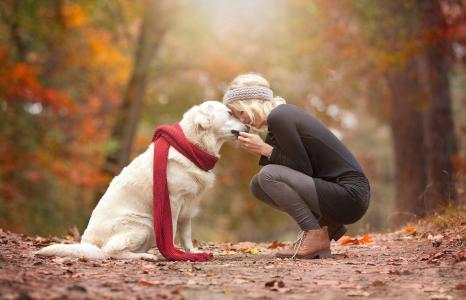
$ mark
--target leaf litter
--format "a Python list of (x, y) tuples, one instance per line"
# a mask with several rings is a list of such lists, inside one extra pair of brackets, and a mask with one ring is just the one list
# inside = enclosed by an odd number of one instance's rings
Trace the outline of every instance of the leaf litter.
[[(378, 298), (389, 297), (403, 299), (411, 297), (438, 299), (458, 299), (463, 297), (466, 288), (464, 280), (465, 257), (464, 240), (466, 226), (452, 230), (447, 229), (440, 232), (423, 232), (422, 228), (416, 227), (414, 239), (399, 239), (404, 236), (414, 236), (412, 230), (381, 234), (368, 234), (358, 237), (346, 237), (346, 243), (332, 243), (332, 256), (327, 259), (305, 260), (278, 259), (273, 256), (277, 249), (291, 243), (278, 241), (263, 243), (246, 242), (238, 243), (212, 243), (198, 242), (199, 247), (214, 254), (214, 260), (204, 263), (135, 260), (125, 261), (108, 259), (97, 261), (80, 258), (51, 258), (34, 256), (33, 252), (46, 245), (57, 242), (73, 243), (77, 235), (62, 239), (51, 237), (30, 237), (0, 230), (0, 293), (4, 299), (25, 299), (100, 298), (142, 299), (151, 298), (184, 299), (200, 299), (209, 298), (224, 299), (239, 298), (250, 299), (279, 297), (285, 299), (309, 299), (309, 294), (316, 298)], [(155, 249), (150, 251), (159, 255)]]

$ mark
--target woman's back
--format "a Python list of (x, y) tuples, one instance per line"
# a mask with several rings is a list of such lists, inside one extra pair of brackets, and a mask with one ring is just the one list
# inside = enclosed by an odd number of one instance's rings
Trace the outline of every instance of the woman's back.
[[(341, 176), (350, 172), (357, 172), (363, 174), (363, 170), (354, 157), (344, 144), (318, 119), (302, 109), (290, 104), (284, 104), (278, 106), (272, 110), (268, 117), (267, 122), (269, 130), (269, 134), (268, 139), (278, 147), (277, 152), (294, 162), (294, 167), (310, 176), (315, 177), (333, 180)], [(274, 161), (274, 154), (268, 163), (279, 163)]]

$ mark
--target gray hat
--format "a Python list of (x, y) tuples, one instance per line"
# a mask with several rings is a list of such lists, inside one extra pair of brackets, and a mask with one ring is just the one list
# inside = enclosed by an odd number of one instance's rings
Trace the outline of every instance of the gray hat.
[(227, 90), (224, 95), (223, 99), (223, 103), (226, 105), (235, 101), (242, 100), (256, 99), (267, 100), (273, 100), (273, 93), (271, 89), (267, 87), (259, 86), (246, 86), (244, 87), (239, 87)]

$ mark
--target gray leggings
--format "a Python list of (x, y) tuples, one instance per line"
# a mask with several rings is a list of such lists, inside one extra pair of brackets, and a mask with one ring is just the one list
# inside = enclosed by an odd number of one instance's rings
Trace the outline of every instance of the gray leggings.
[(263, 167), (252, 179), (250, 185), (251, 190), (254, 196), (271, 206), (287, 213), (294, 219), (302, 230), (319, 229), (320, 227), (318, 220), (321, 214), (319, 205), (319, 201), (313, 178), (305, 174), (284, 166), (271, 164)]

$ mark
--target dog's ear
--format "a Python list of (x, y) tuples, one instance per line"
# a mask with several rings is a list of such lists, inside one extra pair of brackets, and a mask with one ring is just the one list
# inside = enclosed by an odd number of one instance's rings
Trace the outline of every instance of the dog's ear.
[(194, 121), (195, 125), (200, 127), (204, 129), (207, 129), (211, 127), (211, 120), (210, 116), (205, 110), (205, 108), (201, 107), (200, 106), (195, 116)]

